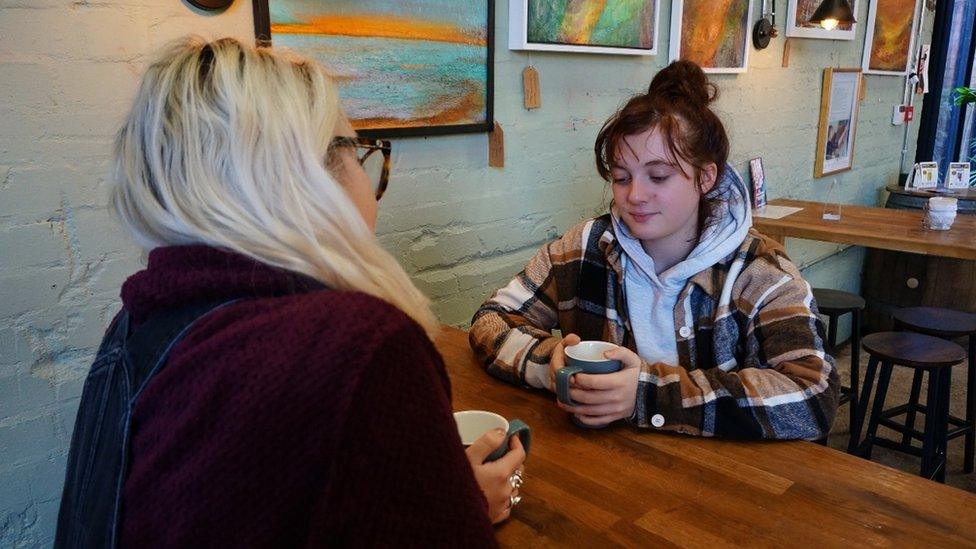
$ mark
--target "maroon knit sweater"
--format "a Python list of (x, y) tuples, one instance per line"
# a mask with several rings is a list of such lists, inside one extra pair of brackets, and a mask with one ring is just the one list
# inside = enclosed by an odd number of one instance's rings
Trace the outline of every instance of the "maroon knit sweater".
[(166, 366), (141, 395), (132, 417), (130, 469), (123, 489), (121, 541), (125, 547), (281, 547), (337, 545), (495, 546), (484, 500), (467, 461), (451, 415), (450, 388), (441, 358), (418, 324), (387, 303), (361, 293), (321, 290), (303, 276), (266, 266), (239, 255), (202, 246), (160, 248), (151, 252), (147, 269), (130, 277), (122, 287), (123, 304), (137, 323), (155, 312), (196, 302), (238, 297), (246, 299), (203, 318), (172, 352)]

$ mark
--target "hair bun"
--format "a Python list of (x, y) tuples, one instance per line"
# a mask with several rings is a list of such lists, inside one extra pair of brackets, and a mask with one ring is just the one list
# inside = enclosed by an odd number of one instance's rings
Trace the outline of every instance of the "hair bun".
[(648, 89), (648, 96), (672, 103), (684, 103), (696, 109), (704, 109), (718, 97), (718, 88), (710, 82), (702, 69), (695, 63), (685, 60), (676, 60), (655, 75)]

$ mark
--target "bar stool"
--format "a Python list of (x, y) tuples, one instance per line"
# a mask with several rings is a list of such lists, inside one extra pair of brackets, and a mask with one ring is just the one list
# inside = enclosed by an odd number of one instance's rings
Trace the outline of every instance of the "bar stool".
[[(856, 452), (866, 459), (870, 459), (873, 447), (877, 445), (922, 457), (920, 476), (944, 482), (945, 476), (949, 389), (951, 382), (951, 368), (965, 359), (966, 351), (955, 343), (931, 336), (910, 332), (880, 332), (865, 336), (863, 346), (870, 356), (862, 393), (859, 400), (860, 418), (865, 413), (878, 364), (881, 363), (881, 370), (865, 440), (856, 448)], [(895, 365), (928, 372), (929, 377), (927, 400), (925, 406), (906, 404), (887, 410), (883, 409), (892, 371)], [(895, 422), (891, 418), (911, 410), (925, 414), (924, 432), (920, 433), (909, 427)], [(880, 424), (908, 436), (908, 444), (877, 437), (877, 429)], [(852, 437), (860, 439), (860, 424), (852, 429)], [(910, 444), (912, 438), (922, 440), (922, 449)]]
[[(971, 473), (974, 469), (974, 445), (976, 445), (976, 394), (976, 315), (949, 309), (929, 307), (914, 307), (897, 310), (893, 314), (895, 328), (925, 334), (949, 340), (968, 336), (966, 407), (965, 420), (950, 416), (948, 421), (956, 428), (948, 432), (947, 441), (965, 434), (964, 461), (964, 473)], [(923, 373), (918, 369), (914, 376), (909, 403), (910, 406), (917, 407)], [(915, 411), (908, 411), (906, 424), (910, 429), (914, 429)], [(903, 443), (909, 443), (909, 435), (905, 433)]]
[[(833, 356), (836, 352), (837, 344), (837, 322), (840, 316), (850, 313), (852, 317), (851, 352), (851, 387), (841, 387), (840, 404), (850, 402), (850, 422), (852, 435), (854, 426), (864, 420), (857, 417), (861, 323), (861, 311), (866, 307), (866, 302), (862, 297), (852, 293), (838, 290), (819, 288), (813, 288), (813, 294), (819, 312), (828, 317), (827, 349)], [(849, 453), (854, 449), (855, 439), (851, 436), (848, 447)]]

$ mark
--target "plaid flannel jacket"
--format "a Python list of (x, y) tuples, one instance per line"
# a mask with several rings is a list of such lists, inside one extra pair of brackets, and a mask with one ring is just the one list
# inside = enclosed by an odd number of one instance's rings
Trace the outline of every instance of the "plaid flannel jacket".
[[(644, 363), (639, 378), (635, 411), (630, 421), (644, 428), (665, 419), (662, 429), (703, 436), (778, 439), (818, 439), (828, 434), (838, 405), (839, 379), (832, 358), (825, 353), (823, 324), (817, 315), (811, 289), (779, 244), (752, 230), (738, 250), (717, 264), (693, 276), (681, 292), (673, 312), (679, 364)], [(525, 384), (525, 370), (530, 364), (548, 365), (552, 351), (559, 340), (550, 330), (577, 334), (584, 340), (604, 340), (636, 350), (624, 295), (621, 256), (623, 252), (615, 236), (609, 214), (576, 225), (557, 240), (544, 246), (507, 286), (495, 292), (474, 315), (468, 341), (491, 375), (516, 384)]]

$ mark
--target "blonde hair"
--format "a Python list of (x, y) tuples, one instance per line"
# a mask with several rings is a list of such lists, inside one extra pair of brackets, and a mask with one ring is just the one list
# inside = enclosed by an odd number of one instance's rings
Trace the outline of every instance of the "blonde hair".
[(344, 123), (336, 89), (322, 65), (292, 53), (247, 47), (228, 37), (209, 43), (199, 37), (187, 37), (168, 45), (146, 71), (131, 111), (116, 139), (111, 192), (111, 205), (142, 247), (203, 244), (231, 250), (270, 265), (307, 275), (334, 289), (360, 291), (391, 303), (419, 323), (432, 338), (439, 327), (426, 298), (413, 284), (403, 269), (382, 247), (348, 195), (329, 171), (325, 154), (339, 124)]

